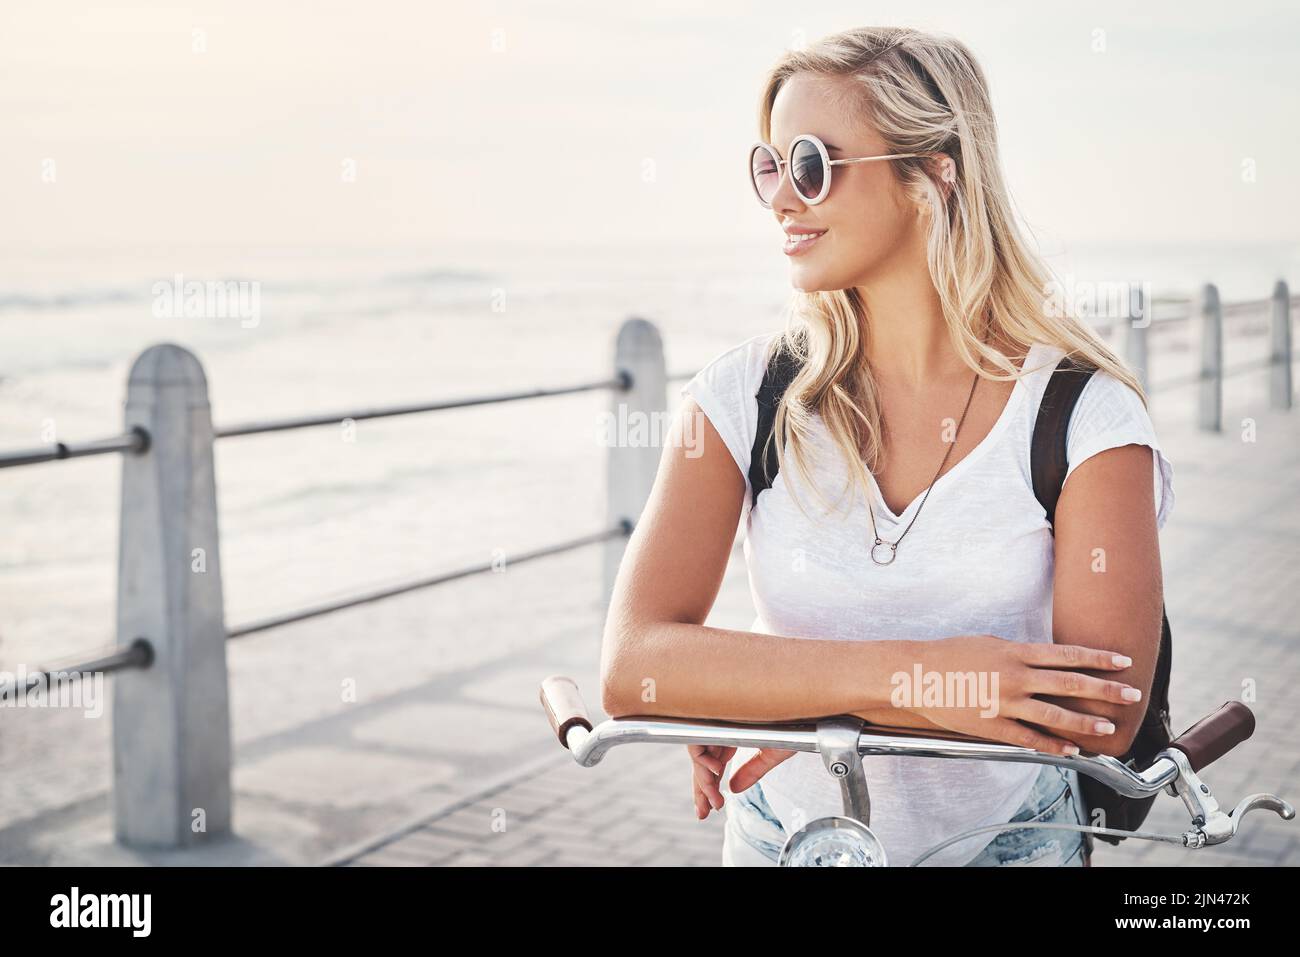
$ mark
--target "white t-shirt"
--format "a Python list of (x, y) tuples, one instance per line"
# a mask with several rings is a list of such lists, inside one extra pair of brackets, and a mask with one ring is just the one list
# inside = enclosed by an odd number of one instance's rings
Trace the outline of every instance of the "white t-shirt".
[[(1023, 369), (1033, 371), (1019, 380), (989, 435), (937, 480), (921, 515), (900, 545), (893, 564), (878, 567), (870, 558), (871, 523), (860, 491), (846, 515), (840, 496), (849, 471), (817, 418), (814, 438), (818, 457), (813, 474), (827, 500), (841, 509), (827, 515), (789, 460), (750, 509), (749, 464), (757, 426), (756, 394), (776, 332), (752, 337), (709, 362), (680, 392), (693, 397), (722, 438), (745, 479), (744, 548), (755, 611), (754, 632), (803, 638), (932, 640), (965, 634), (989, 634), (1015, 641), (1051, 642), (1054, 551), (1051, 530), (1033, 491), (1030, 468), (1032, 430), (1045, 385), (1064, 351), (1042, 343), (1030, 347)], [(1037, 765), (874, 755), (864, 759), (872, 806), (871, 826), (884, 845), (891, 864), (905, 865), (934, 845), (967, 829), (1007, 821), (1025, 800), (1040, 769)], [(1153, 478), (1158, 528), (1163, 526), (1174, 504), (1171, 470), (1138, 393), (1100, 370), (1090, 378), (1071, 417), (1068, 434), (1069, 471), (1104, 449), (1137, 443), (1154, 449)], [(843, 813), (839, 788), (816, 754), (800, 753), (768, 773), (760, 784), (787, 833), (822, 815)], [(899, 516), (878, 501), (875, 522), (882, 538), (894, 542), (921, 502), (919, 494)], [(961, 865), (974, 858), (996, 835), (979, 835), (944, 850), (926, 864)], [(811, 517), (805, 517), (790, 496), (792, 485)]]

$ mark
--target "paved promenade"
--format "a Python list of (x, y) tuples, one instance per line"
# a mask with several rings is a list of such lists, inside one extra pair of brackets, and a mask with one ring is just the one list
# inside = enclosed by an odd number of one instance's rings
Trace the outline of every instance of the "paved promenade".
[[(1254, 737), (1205, 773), (1221, 805), (1229, 807), (1250, 792), (1268, 790), (1300, 803), (1300, 743), (1294, 733), (1298, 709), (1294, 690), (1300, 675), (1300, 413), (1267, 413), (1260, 393), (1227, 405), (1222, 435), (1199, 434), (1186, 419), (1158, 429), (1175, 468), (1175, 513), (1162, 535), (1166, 603), (1175, 640), (1173, 698), (1176, 731), (1252, 686), (1258, 729)], [(384, 839), (350, 849), (335, 860), (352, 865), (512, 864), (517, 865), (717, 865), (721, 838), (720, 814), (698, 823), (689, 804), (688, 763), (683, 748), (644, 746), (612, 751), (595, 769), (579, 768), (566, 756), (413, 822)], [(1254, 811), (1239, 836), (1226, 846), (1190, 852), (1175, 846), (1131, 840), (1117, 847), (1098, 845), (1095, 866), (1300, 864), (1300, 822), (1283, 822), (1274, 815)], [(1188, 822), (1180, 800), (1162, 795), (1147, 822), (1152, 831), (1182, 831)], [(729, 574), (726, 615), (734, 614), (746, 581), (735, 574), (738, 555)], [(1242, 441), (1242, 419), (1254, 418), (1256, 442)], [(493, 830), (493, 822), (505, 821), (505, 830)]]
[[(274, 637), (233, 642), (229, 662), (236, 747), (235, 839), (185, 853), (128, 852), (112, 843), (107, 790), (111, 766), (109, 724), (66, 711), (0, 715), (0, 794), (0, 864), (99, 864), (594, 865), (716, 865), (721, 842), (720, 818), (696, 822), (689, 797), (688, 762), (683, 747), (617, 748), (596, 768), (579, 769), (551, 736), (535, 695), (539, 679), (556, 671), (573, 675), (594, 706), (600, 625), (598, 553), (591, 549), (287, 628)], [(1154, 399), (1155, 424), (1175, 468), (1176, 509), (1162, 536), (1167, 607), (1174, 634), (1174, 709), (1179, 728), (1250, 687), (1260, 727), (1253, 739), (1206, 772), (1220, 802), (1229, 806), (1250, 791), (1270, 790), (1300, 802), (1300, 741), (1295, 736), (1300, 656), (1300, 413), (1268, 412), (1262, 385), (1250, 379), (1227, 388), (1223, 434), (1199, 434), (1187, 419), (1193, 396), (1184, 389)], [(1228, 847), (1194, 852), (1142, 842), (1100, 847), (1098, 866), (1300, 864), (1300, 826), (1256, 813)], [(736, 553), (710, 624), (746, 628), (752, 618), (742, 557)], [(1182, 828), (1182, 802), (1162, 796), (1149, 821), (1153, 829)], [(348, 678), (359, 689), (356, 701), (339, 702), (339, 682)], [(1242, 419), (1254, 417), (1256, 441), (1242, 441)], [(302, 665), (286, 671), (285, 655)]]

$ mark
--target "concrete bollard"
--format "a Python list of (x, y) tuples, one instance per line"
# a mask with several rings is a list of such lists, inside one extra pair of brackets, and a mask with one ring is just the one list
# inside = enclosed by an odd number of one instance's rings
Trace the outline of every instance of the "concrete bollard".
[(1292, 346), (1289, 287), (1285, 280), (1278, 280), (1273, 291), (1271, 309), (1271, 335), (1270, 406), (1276, 409), (1290, 409), (1292, 405)]
[[(611, 412), (615, 422), (635, 428), (638, 418), (645, 427), (640, 431), (648, 441), (634, 443), (622, 440), (633, 433), (621, 427), (616, 430), (607, 454), (607, 527), (625, 522), (635, 526), (649, 497), (657, 472), (662, 450), (659, 443), (651, 440), (660, 433), (655, 424), (667, 411), (667, 380), (662, 339), (656, 327), (649, 321), (633, 317), (624, 322), (617, 336), (615, 348), (615, 375), (630, 375), (630, 389), (611, 393)], [(627, 541), (626, 536), (607, 539), (604, 552), (604, 601), (609, 602)]]
[(1213, 284), (1206, 284), (1202, 290), (1199, 302), (1201, 347), (1198, 410), (1198, 425), (1201, 430), (1221, 432), (1223, 366), (1222, 311), (1217, 287)]
[(126, 428), (141, 427), (149, 433), (150, 445), (143, 454), (123, 456), (117, 622), (117, 644), (125, 646), (142, 636), (152, 644), (155, 658), (150, 669), (120, 672), (113, 679), (113, 807), (116, 838), (123, 846), (181, 848), (226, 835), (231, 831), (231, 745), (226, 660), (226, 639), (219, 553), (212, 428), (205, 375), (197, 358), (177, 345), (153, 345), (139, 356), (130, 371), (125, 412)]

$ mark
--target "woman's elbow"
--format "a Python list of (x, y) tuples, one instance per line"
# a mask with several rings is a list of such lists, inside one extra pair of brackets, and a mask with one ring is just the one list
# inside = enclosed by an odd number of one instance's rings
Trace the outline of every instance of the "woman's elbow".
[(627, 706), (628, 696), (625, 688), (617, 671), (607, 668), (602, 669), (600, 687), (600, 697), (601, 707), (605, 714), (614, 718), (627, 716), (630, 712)]
[(606, 635), (604, 652), (601, 663), (600, 686), (601, 709), (610, 717), (624, 717), (635, 713), (639, 699), (639, 686), (635, 677), (638, 672), (632, 653), (635, 642), (625, 628)]
[(618, 718), (647, 714), (646, 704), (642, 696), (642, 686), (630, 673), (620, 669), (602, 672), (601, 683), (601, 707), (605, 714), (612, 718)]
[(1090, 737), (1083, 746), (1097, 754), (1118, 758), (1125, 757), (1135, 741), (1141, 722), (1140, 718), (1131, 720), (1121, 720), (1111, 719), (1111, 723), (1115, 725), (1115, 731), (1111, 734)]
[[(1094, 702), (1094, 706), (1085, 712), (1095, 718), (1109, 722), (1115, 730), (1108, 734), (1085, 734), (1077, 732), (1066, 732), (1062, 735), (1087, 752), (1114, 757), (1123, 757), (1132, 746), (1140, 728), (1145, 710), (1145, 704), (1128, 704), (1122, 705)], [(1070, 711), (1081, 711), (1077, 699), (1049, 697), (1042, 699)]]

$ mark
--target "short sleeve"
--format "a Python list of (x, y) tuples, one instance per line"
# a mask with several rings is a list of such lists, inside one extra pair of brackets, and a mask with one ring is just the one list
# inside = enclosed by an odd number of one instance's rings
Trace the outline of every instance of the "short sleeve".
[(1090, 377), (1071, 416), (1067, 437), (1069, 463), (1066, 478), (1084, 461), (1104, 450), (1131, 444), (1147, 445), (1153, 450), (1153, 483), (1158, 529), (1163, 527), (1174, 505), (1173, 468), (1160, 446), (1148, 412), (1137, 392), (1110, 373), (1099, 370)]
[(722, 439), (745, 480), (747, 505), (750, 499), (749, 466), (752, 447), (757, 431), (757, 391), (762, 382), (770, 349), (779, 334), (772, 333), (753, 337), (714, 358), (680, 389), (680, 395), (693, 398)]

